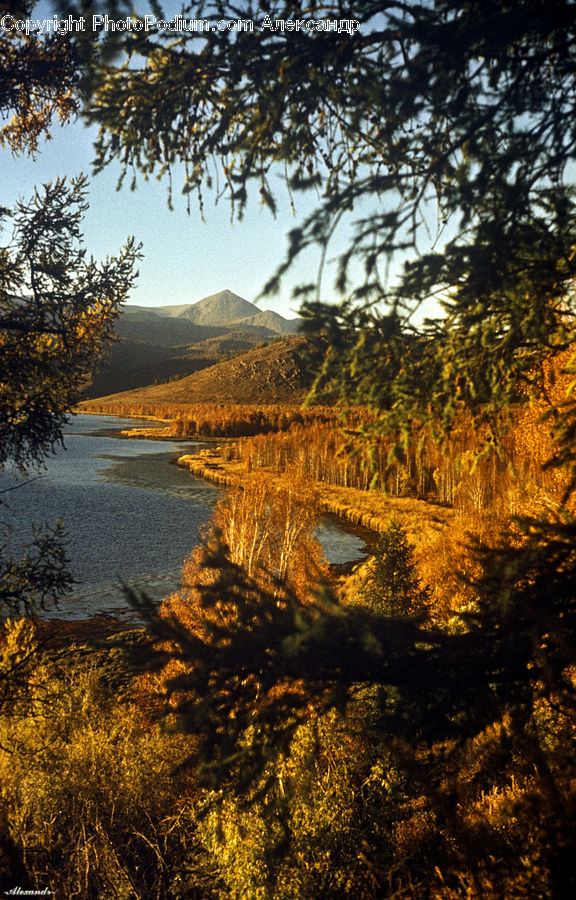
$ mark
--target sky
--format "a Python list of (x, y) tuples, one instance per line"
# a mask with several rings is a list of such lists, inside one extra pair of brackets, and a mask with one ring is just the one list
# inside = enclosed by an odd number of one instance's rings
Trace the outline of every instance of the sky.
[[(214, 197), (207, 194), (203, 220), (193, 200), (190, 215), (186, 209), (186, 198), (179, 194), (178, 173), (174, 178), (173, 212), (168, 207), (167, 182), (147, 181), (139, 175), (137, 190), (131, 192), (128, 182), (120, 191), (116, 190), (121, 167), (114, 164), (96, 176), (92, 175), (94, 132), (77, 122), (63, 127), (54, 126), (52, 140), (44, 142), (36, 159), (21, 156), (16, 158), (8, 151), (0, 151), (0, 204), (10, 207), (19, 199), (26, 200), (32, 196), (35, 186), (54, 180), (58, 176), (74, 176), (84, 172), (90, 177), (89, 210), (84, 221), (85, 243), (89, 253), (99, 258), (115, 254), (130, 234), (142, 242), (144, 256), (139, 265), (140, 276), (128, 302), (144, 306), (194, 303), (206, 296), (227, 289), (254, 302), (284, 256), (287, 245), (286, 234), (313, 209), (314, 197), (296, 196), (296, 216), (291, 210), (283, 185), (278, 182), (278, 211), (275, 219), (268, 209), (260, 205), (258, 194), (250, 203), (242, 222), (231, 222), (230, 207), (225, 199), (215, 206)], [(258, 301), (261, 308), (272, 309), (289, 318), (298, 314), (298, 300), (291, 299), (294, 285), (315, 280), (320, 258), (320, 249), (310, 248), (282, 281), (280, 295)], [(323, 281), (322, 300), (337, 303), (341, 298), (333, 292), (329, 266)], [(50, 17), (54, 12), (50, 3), (41, 3), (32, 15)], [(344, 240), (336, 235), (335, 250)]]
[[(283, 196), (276, 219), (255, 201), (250, 205), (244, 221), (231, 223), (229, 206), (223, 200), (215, 207), (213, 197), (207, 196), (203, 219), (193, 202), (189, 215), (186, 210), (186, 198), (178, 194), (176, 177), (172, 212), (168, 207), (167, 182), (147, 181), (140, 177), (136, 192), (127, 185), (116, 191), (120, 168), (114, 165), (92, 178), (93, 134), (78, 123), (53, 129), (53, 139), (43, 144), (36, 160), (24, 157), (15, 158), (7, 151), (0, 152), (0, 195), (2, 205), (10, 206), (19, 199), (25, 200), (32, 196), (35, 186), (54, 180), (58, 176), (74, 176), (82, 172), (90, 176), (89, 209), (84, 220), (84, 235), (87, 250), (98, 259), (116, 253), (130, 234), (142, 242), (144, 256), (139, 265), (140, 276), (128, 302), (145, 306), (192, 303), (226, 288), (253, 303), (285, 254), (287, 231), (298, 224)], [(314, 279), (320, 254), (315, 251), (307, 254), (285, 281), (279, 296), (259, 302), (261, 308), (270, 308), (289, 318), (297, 315), (297, 302), (290, 299), (293, 285)], [(340, 299), (328, 291), (330, 301)], [(303, 203), (301, 215), (306, 213)]]

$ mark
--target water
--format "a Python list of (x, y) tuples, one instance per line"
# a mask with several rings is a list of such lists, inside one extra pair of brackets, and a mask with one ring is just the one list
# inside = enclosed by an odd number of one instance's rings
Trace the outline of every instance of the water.
[[(75, 416), (65, 429), (65, 447), (48, 460), (45, 469), (28, 481), (8, 472), (0, 473), (0, 490), (20, 484), (18, 488), (1, 495), (6, 505), (1, 511), (2, 520), (10, 525), (9, 545), (17, 554), (32, 534), (32, 527), (61, 518), (69, 539), (68, 550), (76, 586), (47, 616), (70, 619), (83, 618), (100, 613), (118, 614), (128, 612), (120, 581), (145, 591), (157, 601), (178, 588), (181, 565), (198, 541), (199, 530), (209, 519), (213, 505), (222, 494), (220, 488), (196, 478), (174, 464), (179, 455), (197, 450), (198, 445), (144, 440), (121, 440), (113, 434), (122, 428), (135, 426), (134, 420), (97, 416)], [(349, 533), (338, 521), (324, 520), (318, 534), (330, 562), (341, 562), (361, 557), (365, 549), (364, 541)]]

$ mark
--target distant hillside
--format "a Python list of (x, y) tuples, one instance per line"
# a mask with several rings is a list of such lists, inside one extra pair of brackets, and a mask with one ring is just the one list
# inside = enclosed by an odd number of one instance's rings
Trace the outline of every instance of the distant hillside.
[(100, 398), (104, 402), (140, 405), (144, 403), (167, 403), (180, 404), (201, 402), (262, 403), (279, 402), (294, 403), (303, 400), (312, 383), (316, 371), (325, 351), (325, 342), (320, 338), (288, 337), (211, 366), (172, 383), (147, 387)]
[(301, 324), (299, 319), (289, 320), (270, 310), (263, 310), (230, 291), (226, 290), (204, 298), (197, 303), (151, 308), (127, 305), (120, 316), (115, 329), (118, 340), (108, 351), (84, 386), (84, 397), (91, 398), (165, 382), (191, 374), (233, 354), (244, 352), (262, 342), (296, 332)]
[(161, 314), (155, 310), (139, 309), (126, 306), (118, 320), (115, 329), (117, 336), (131, 341), (135, 341), (167, 347), (172, 347), (192, 344), (209, 338), (227, 333), (229, 329), (224, 326), (204, 326), (185, 319), (177, 319)]
[(281, 334), (295, 333), (299, 330), (301, 319), (289, 320), (275, 312), (263, 309), (228, 290), (224, 290), (216, 294), (206, 297), (194, 304), (156, 307), (153, 311), (159, 315), (187, 320), (201, 326), (209, 326), (226, 327), (242, 325), (244, 327), (262, 326), (274, 332)]
[[(120, 388), (124, 390), (131, 390), (147, 385), (163, 383), (189, 374), (214, 364), (221, 356), (218, 349), (218, 344), (212, 346), (210, 342), (201, 342), (193, 347), (169, 348), (151, 344), (123, 339), (113, 344), (106, 353), (96, 370), (84, 385), (83, 396), (87, 398), (96, 398), (115, 392)], [(197, 351), (196, 347), (203, 349), (204, 353)], [(213, 338), (214, 342), (220, 338)]]
[(237, 328), (242, 328), (246, 326), (257, 327), (263, 327), (270, 331), (285, 335), (297, 333), (299, 331), (301, 319), (288, 320), (272, 310), (259, 310), (257, 313), (242, 320), (237, 323)]

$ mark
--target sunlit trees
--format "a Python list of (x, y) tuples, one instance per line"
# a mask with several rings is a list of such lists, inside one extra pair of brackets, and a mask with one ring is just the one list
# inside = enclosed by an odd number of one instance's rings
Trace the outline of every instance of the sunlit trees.
[(141, 710), (126, 673), (123, 650), (107, 639), (96, 643), (72, 631), (55, 644), (46, 640), (47, 632), (27, 619), (0, 625), (0, 677), (9, 672), (16, 687), (9, 698), (0, 690), (0, 778), (2, 802), (0, 809), (0, 881), (7, 891), (15, 885), (26, 891), (49, 889), (93, 900), (103, 893), (117, 897), (135, 893), (158, 900), (168, 896), (213, 896), (214, 868), (202, 857), (195, 833), (198, 790), (190, 773), (176, 770), (188, 752), (185, 739), (176, 732), (169, 737), (160, 726), (143, 725)]
[[(247, 578), (279, 598), (284, 598), (287, 584), (304, 603), (326, 566), (321, 547), (314, 534), (319, 512), (314, 502), (313, 489), (294, 474), (274, 482), (249, 477), (240, 487), (230, 489), (216, 507), (204, 538), (206, 546), (217, 554), (223, 546), (233, 568), (245, 573)], [(183, 627), (197, 636), (209, 634), (212, 628), (225, 627), (231, 606), (229, 597), (222, 597), (222, 603), (211, 614), (203, 607), (203, 592), (212, 588), (219, 574), (203, 564), (205, 550), (200, 547), (195, 549), (183, 567), (181, 589), (164, 602), (162, 612), (164, 617), (176, 616)]]
[(310, 584), (311, 573), (317, 574), (323, 554), (312, 532), (318, 521), (318, 511), (314, 499), (313, 488), (295, 474), (289, 472), (278, 483), (270, 483), (255, 476), (243, 484), (241, 488), (230, 491), (216, 509), (213, 522), (230, 549), (231, 559), (244, 568), (250, 577), (270, 575), (281, 584), (289, 580), (293, 586)]

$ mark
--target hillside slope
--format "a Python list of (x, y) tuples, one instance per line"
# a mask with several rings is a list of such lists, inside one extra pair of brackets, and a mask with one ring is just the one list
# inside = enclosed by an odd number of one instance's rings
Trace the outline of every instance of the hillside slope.
[(270, 403), (274, 402), (295, 403), (301, 402), (310, 388), (316, 371), (325, 352), (325, 340), (318, 338), (288, 337), (216, 364), (176, 381), (118, 393), (99, 398), (99, 402), (115, 404), (138, 405), (144, 403), (160, 403), (181, 404), (203, 402), (257, 403)]
[(226, 290), (205, 298), (194, 304), (150, 308), (127, 305), (116, 323), (115, 330), (118, 340), (105, 354), (84, 386), (84, 397), (92, 398), (170, 381), (193, 373), (233, 354), (246, 351), (262, 342), (297, 331), (300, 323), (299, 319), (289, 320), (270, 310), (263, 310), (230, 291)]

